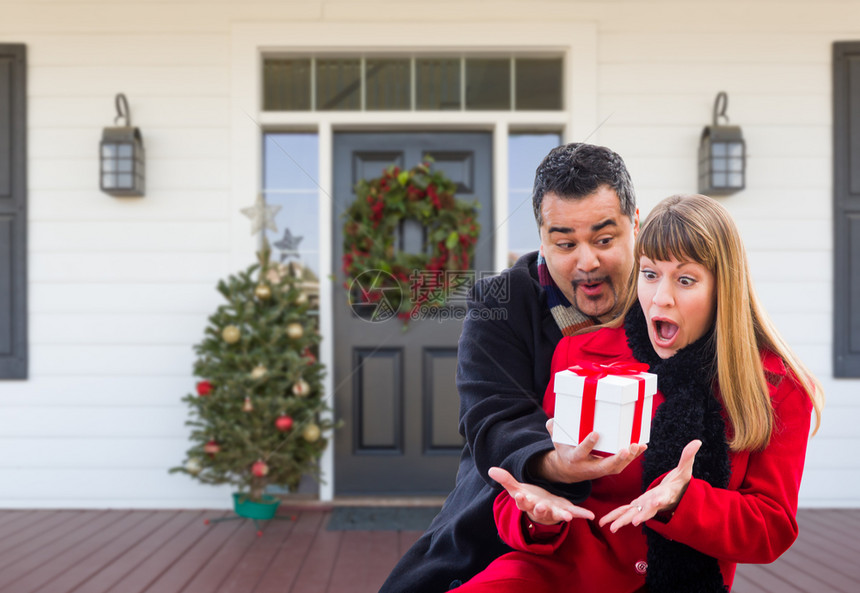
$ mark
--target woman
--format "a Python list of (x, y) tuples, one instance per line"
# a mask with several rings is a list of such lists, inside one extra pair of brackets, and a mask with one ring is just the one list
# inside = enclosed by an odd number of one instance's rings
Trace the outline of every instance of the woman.
[[(496, 499), (495, 516), (500, 535), (515, 551), (501, 557), (457, 591), (487, 591), (654, 593), (713, 592), (730, 590), (737, 562), (764, 563), (777, 559), (797, 539), (797, 499), (813, 408), (818, 426), (822, 397), (821, 386), (790, 350), (767, 317), (753, 291), (746, 256), (737, 230), (726, 209), (708, 197), (696, 195), (668, 197), (652, 211), (638, 236), (635, 250), (637, 292), (632, 291), (624, 316), (596, 332), (563, 338), (554, 353), (552, 375), (583, 359), (598, 362), (645, 362), (658, 377), (650, 442), (644, 454), (618, 475), (594, 480), (590, 497), (579, 507), (536, 486), (519, 483), (503, 470), (494, 467), (489, 475), (507, 489)], [(555, 397), (552, 381), (544, 398), (544, 410), (552, 418)]]

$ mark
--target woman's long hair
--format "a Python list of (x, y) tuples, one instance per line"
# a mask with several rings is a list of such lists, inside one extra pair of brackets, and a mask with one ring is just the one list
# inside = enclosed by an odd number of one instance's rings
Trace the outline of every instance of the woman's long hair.
[[(713, 273), (716, 281), (716, 305), (715, 328), (717, 381), (724, 406), (732, 429), (729, 444), (733, 451), (761, 449), (768, 445), (773, 427), (773, 412), (761, 356), (762, 350), (769, 350), (781, 358), (811, 399), (816, 414), (815, 431), (819, 428), (823, 394), (820, 383), (797, 357), (783, 339), (769, 318), (754, 291), (745, 250), (739, 233), (728, 211), (716, 201), (703, 195), (674, 195), (660, 202), (647, 217), (636, 240), (631, 286), (624, 310), (628, 310), (637, 299), (636, 285), (639, 273), (639, 259), (643, 255), (654, 261), (687, 260), (701, 264)], [(609, 325), (621, 325), (622, 316)]]

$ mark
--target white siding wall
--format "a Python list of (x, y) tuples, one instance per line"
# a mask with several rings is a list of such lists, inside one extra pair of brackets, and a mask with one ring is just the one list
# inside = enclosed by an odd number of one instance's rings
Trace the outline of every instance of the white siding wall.
[[(589, 141), (606, 144), (623, 155), (631, 170), (644, 213), (666, 194), (695, 191), (696, 151), (701, 128), (709, 122), (716, 92), (728, 91), (731, 122), (743, 126), (749, 150), (747, 191), (725, 200), (744, 233), (762, 298), (786, 337), (823, 381), (828, 397), (822, 430), (812, 441), (801, 495), (804, 506), (860, 506), (860, 462), (844, 452), (860, 449), (860, 381), (832, 379), (832, 235), (831, 42), (860, 39), (860, 2), (603, 1), (490, 2), (346, 1), (244, 2), (240, 0), (18, 0), (0, 0), (0, 41), (28, 44), (29, 139), (29, 277), (31, 379), (0, 384), (0, 507), (224, 507), (227, 490), (200, 486), (165, 470), (180, 461), (186, 448), (186, 408), (178, 399), (193, 388), (191, 348), (219, 299), (213, 288), (217, 279), (231, 272), (231, 245), (248, 232), (231, 211), (231, 27), (238, 23), (426, 21), (475, 23), (475, 35), (496, 22), (595, 22), (598, 32), (598, 121), (606, 121)], [(148, 157), (147, 196), (140, 199), (117, 199), (98, 192), (97, 147), (102, 127), (113, 125), (115, 93), (126, 92), (135, 124), (143, 129)]]

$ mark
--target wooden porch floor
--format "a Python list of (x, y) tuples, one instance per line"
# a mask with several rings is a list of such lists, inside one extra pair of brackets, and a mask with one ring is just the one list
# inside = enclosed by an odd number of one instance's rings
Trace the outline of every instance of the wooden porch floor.
[[(395, 562), (420, 534), (413, 531), (327, 531), (330, 509), (300, 508), (280, 513), (285, 520), (270, 521), (259, 538), (251, 521), (241, 520), (205, 524), (203, 519), (230, 516), (222, 511), (0, 511), (0, 590), (4, 593), (114, 593), (196, 593), (375, 593)], [(860, 510), (804, 510), (799, 511), (800, 536), (793, 548), (773, 564), (740, 566), (734, 593), (856, 593), (860, 587)]]

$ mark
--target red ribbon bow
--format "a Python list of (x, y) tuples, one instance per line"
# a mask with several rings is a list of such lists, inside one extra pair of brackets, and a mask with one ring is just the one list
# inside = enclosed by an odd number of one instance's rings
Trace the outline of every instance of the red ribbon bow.
[[(597, 384), (599, 380), (609, 375), (636, 375), (648, 371), (649, 365), (642, 363), (635, 363), (615, 362), (607, 364), (584, 361), (567, 369), (585, 378), (583, 396), (579, 436), (579, 442), (583, 441), (588, 434), (593, 431), (595, 414)], [(638, 384), (638, 396), (635, 406), (633, 424), (630, 443), (637, 443), (640, 437), (645, 393), (645, 379), (637, 376)]]

